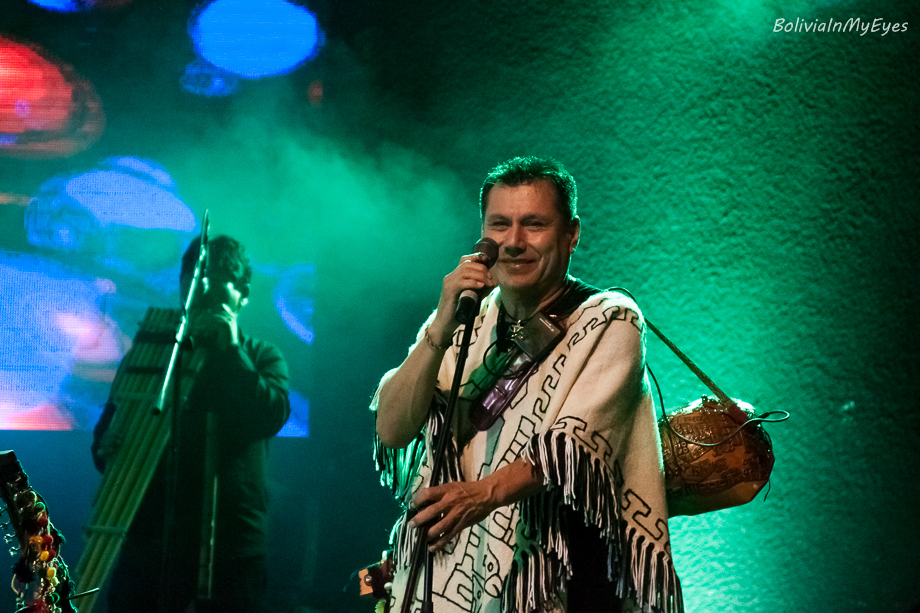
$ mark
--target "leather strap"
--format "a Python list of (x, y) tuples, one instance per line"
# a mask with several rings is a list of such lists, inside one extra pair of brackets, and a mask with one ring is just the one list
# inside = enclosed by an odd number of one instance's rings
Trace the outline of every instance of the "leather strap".
[[(542, 360), (532, 360), (515, 345), (509, 349), (510, 353), (505, 368), (492, 384), (487, 386), (474, 401), (470, 408), (469, 417), (472, 426), (480, 431), (488, 430), (505, 411), (526, 380), (537, 370)], [(567, 318), (588, 298), (601, 290), (577, 279), (568, 277), (566, 290), (552, 303), (542, 311), (549, 318), (564, 331)], [(545, 356), (552, 352), (552, 346), (542, 353)], [(562, 338), (561, 334), (556, 343)]]

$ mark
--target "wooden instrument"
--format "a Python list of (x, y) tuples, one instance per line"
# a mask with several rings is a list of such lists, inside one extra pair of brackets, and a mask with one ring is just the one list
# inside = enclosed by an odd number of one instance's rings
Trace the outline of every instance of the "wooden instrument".
[(395, 569), (393, 560), (390, 551), (384, 551), (381, 561), (358, 572), (359, 582), (359, 595), (363, 597), (368, 596), (377, 600), (375, 607), (375, 613), (390, 613), (391, 588)]
[[(646, 324), (714, 394), (715, 398), (705, 396), (670, 413), (665, 408), (661, 398), (662, 417), (658, 421), (665, 472), (665, 485), (669, 516), (691, 515), (723, 509), (748, 503), (759, 493), (769, 480), (775, 460), (771, 440), (761, 423), (784, 421), (790, 414), (781, 410), (755, 415), (752, 405), (729, 397), (698, 366), (646, 318)], [(778, 418), (770, 418), (771, 415), (784, 415)]]
[(731, 399), (727, 405), (716, 399), (703, 397), (663, 416), (658, 423), (665, 469), (665, 484), (669, 516), (692, 515), (743, 505), (753, 500), (769, 480), (775, 460), (769, 436), (760, 423), (764, 416), (756, 416), (752, 406), (739, 400)]
[(33, 490), (13, 451), (0, 452), (0, 496), (6, 506), (6, 512), (19, 545), (19, 558), (13, 567), (13, 588), (17, 596), (17, 612), (40, 613), (77, 613), (72, 604), (72, 586), (67, 567), (60, 554), (63, 537), (50, 521), (45, 500)]
[[(164, 409), (158, 412), (155, 408), (175, 340), (180, 313), (178, 309), (149, 308), (141, 324), (132, 348), (123, 361), (112, 387), (111, 400), (117, 406), (112, 421), (103, 441), (103, 447), (115, 449), (107, 459), (105, 471), (95, 500), (90, 522), (85, 528), (87, 543), (77, 568), (77, 576), (81, 586), (101, 587), (112, 568), (120, 549), (170, 438), (174, 412), (172, 382), (167, 391)], [(194, 380), (193, 376), (182, 376), (180, 386), (180, 399), (186, 397)], [(96, 596), (92, 595), (80, 604), (85, 613), (92, 611)], [(183, 367), (183, 374), (196, 367), (196, 351)]]

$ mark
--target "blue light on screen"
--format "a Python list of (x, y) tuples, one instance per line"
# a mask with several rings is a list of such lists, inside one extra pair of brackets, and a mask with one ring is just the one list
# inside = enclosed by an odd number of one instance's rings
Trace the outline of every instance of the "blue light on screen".
[(175, 184), (172, 178), (167, 171), (154, 162), (138, 158), (128, 157), (112, 157), (104, 162), (109, 165), (142, 174), (164, 187), (173, 188)]
[(289, 395), (291, 408), (291, 416), (277, 436), (283, 437), (307, 437), (309, 434), (309, 400), (292, 390)]
[(315, 288), (315, 266), (311, 264), (302, 264), (288, 269), (280, 274), (273, 295), (276, 307), (282, 319), (290, 330), (307, 344), (312, 344), (314, 338), (313, 319)]
[(184, 73), (180, 80), (181, 85), (185, 90), (195, 94), (210, 97), (226, 96), (235, 93), (239, 88), (241, 77), (221, 69), (200, 58), (187, 65)]
[(117, 367), (148, 305), (169, 306), (175, 299), (180, 256), (194, 235), (197, 223), (194, 213), (175, 194), (176, 187), (168, 172), (155, 162), (131, 157), (112, 157), (87, 172), (57, 176), (45, 182), (29, 202), (24, 216), (27, 239), (38, 251), (27, 254), (0, 251), (0, 289), (6, 297), (0, 305), (0, 342), (5, 349), (0, 361), (0, 429), (62, 430), (92, 428), (101, 412)]
[(28, 0), (33, 4), (40, 6), (47, 9), (62, 12), (71, 12), (86, 11), (94, 9), (112, 9), (119, 8), (131, 3), (132, 0)]
[(282, 0), (214, 0), (197, 13), (189, 30), (197, 52), (203, 59), (222, 70), (252, 79), (288, 73), (314, 55), (321, 44), (322, 35), (315, 17), (305, 7), (296, 6)]
[(185, 247), (195, 235), (197, 221), (194, 213), (175, 193), (176, 187), (168, 172), (153, 161), (129, 157), (106, 159), (95, 169), (80, 174), (56, 177), (44, 183), (27, 208), (25, 217), (28, 241), (36, 247), (78, 254), (81, 261), (88, 261), (124, 272), (156, 273), (175, 266)]
[(86, 173), (73, 178), (65, 184), (65, 193), (92, 215), (101, 227), (116, 225), (145, 229), (165, 229), (192, 232), (196, 223), (194, 215), (174, 194), (162, 189), (156, 189), (148, 182), (138, 177), (127, 175), (123, 172), (103, 170)]
[(81, 10), (79, 3), (74, 0), (28, 0), (33, 4), (40, 6), (47, 9), (62, 12), (73, 12)]

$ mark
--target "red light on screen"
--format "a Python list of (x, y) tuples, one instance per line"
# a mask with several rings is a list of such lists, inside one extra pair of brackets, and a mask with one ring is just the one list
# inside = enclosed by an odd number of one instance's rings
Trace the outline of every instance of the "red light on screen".
[(54, 431), (73, 430), (77, 425), (72, 415), (57, 404), (47, 403), (31, 408), (19, 407), (0, 402), (0, 430), (45, 430)]
[(31, 201), (31, 197), (24, 194), (18, 194), (6, 192), (0, 192), (0, 205), (6, 205), (4, 204), (15, 205), (25, 207), (29, 205)]
[(309, 84), (308, 93), (309, 101), (313, 107), (318, 107), (321, 105), (323, 97), (323, 81), (315, 80)]
[(101, 103), (91, 84), (79, 76), (67, 65), (47, 58), (33, 48), (0, 36), (0, 155), (19, 158), (46, 158), (66, 157), (87, 149), (99, 138), (105, 126), (105, 119)]

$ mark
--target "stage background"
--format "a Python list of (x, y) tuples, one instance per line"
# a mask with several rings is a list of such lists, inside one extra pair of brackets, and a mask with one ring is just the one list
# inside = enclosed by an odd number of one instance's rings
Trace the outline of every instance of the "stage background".
[[(271, 611), (369, 611), (348, 575), (378, 558), (398, 509), (377, 481), (371, 458), (373, 419), (366, 408), (379, 376), (402, 360), (418, 326), (437, 302), (441, 279), (480, 236), (476, 199), (481, 180), (493, 164), (521, 153), (551, 156), (564, 162), (578, 180), (582, 238), (571, 272), (596, 284), (627, 286), (647, 315), (729, 393), (763, 410), (787, 409), (792, 419), (771, 427), (777, 460), (769, 496), (744, 507), (672, 521), (672, 547), (690, 613), (907, 612), (920, 605), (920, 488), (917, 477), (920, 395), (918, 306), (920, 89), (920, 5), (911, 0), (487, 2), (305, 1), (324, 33), (314, 56), (280, 74), (260, 78), (206, 77), (204, 93), (189, 90), (189, 65), (201, 66), (190, 32), (195, 2), (139, 0), (104, 9), (58, 12), (16, 0), (2, 1), (0, 35), (16, 44), (35, 45), (93, 87), (105, 118), (104, 129), (88, 98), (86, 129), (38, 160), (14, 123), (37, 110), (7, 103), (0, 157), (0, 238), (9, 306), (29, 281), (55, 288), (64, 276), (92, 289), (86, 312), (129, 338), (142, 304), (175, 305), (174, 272), (162, 258), (139, 234), (118, 243), (115, 256), (38, 244), (26, 232), (30, 212), (61, 179), (104, 168), (125, 157), (149, 185), (168, 172), (173, 193), (197, 219), (209, 208), (214, 232), (236, 236), (249, 247), (256, 265), (253, 299), (241, 318), (247, 332), (280, 344), (290, 362), (308, 436), (278, 438), (274, 445), (271, 477), (275, 554), (269, 601)], [(104, 373), (76, 391), (58, 386), (53, 415), (71, 430), (0, 431), (0, 449), (15, 449), (37, 490), (48, 500), (53, 521), (69, 539), (63, 554), (75, 568), (98, 479), (89, 459), (92, 402), (105, 387)], [(650, 337), (648, 354), (671, 409), (706, 391), (662, 344)], [(33, 381), (13, 364), (18, 337), (42, 331), (28, 301), (21, 311), (2, 311), (10, 389)], [(819, 22), (906, 23), (905, 31), (815, 32)], [(278, 295), (299, 301), (298, 327), (283, 317)], [(85, 416), (61, 415), (79, 395)], [(77, 362), (111, 367), (109, 355)], [(797, 20), (810, 30), (781, 30)], [(73, 338), (58, 350), (76, 352)], [(28, 368), (42, 369), (42, 353)]]

